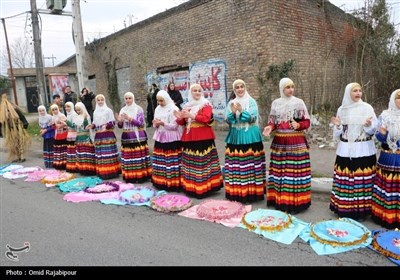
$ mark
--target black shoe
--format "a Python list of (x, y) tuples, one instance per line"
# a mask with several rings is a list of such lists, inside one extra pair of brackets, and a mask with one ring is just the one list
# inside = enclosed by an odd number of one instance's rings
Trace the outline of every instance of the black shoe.
[(25, 162), (27, 160), (24, 158), (22, 159), (20, 159), (19, 162)]

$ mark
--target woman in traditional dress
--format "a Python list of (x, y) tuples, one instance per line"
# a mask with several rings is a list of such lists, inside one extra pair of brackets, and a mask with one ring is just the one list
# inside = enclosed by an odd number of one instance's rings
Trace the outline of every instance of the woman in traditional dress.
[(185, 193), (196, 198), (203, 198), (209, 195), (212, 191), (217, 191), (223, 187), (223, 179), (217, 151), (215, 144), (215, 134), (212, 127), (214, 121), (213, 116), (211, 103), (205, 98), (200, 84), (191, 84), (188, 101), (180, 112), (176, 110), (174, 113), (177, 118), (176, 122), (180, 125), (185, 126), (182, 136), (182, 144), (183, 148), (182, 152), (181, 175), (181, 185)]
[(279, 83), (280, 97), (272, 102), (268, 125), (264, 129), (263, 134), (268, 137), (272, 131), (276, 130), (271, 146), (270, 162), (267, 189), (267, 206), (273, 206), (278, 210), (284, 211), (290, 213), (298, 213), (308, 208), (311, 204), (311, 169), (309, 147), (304, 132), (310, 128), (310, 117), (306, 106), (303, 100), (294, 96), (295, 89), (293, 81), (288, 78), (282, 78)]
[(60, 170), (66, 170), (67, 152), (67, 137), (68, 131), (65, 122), (67, 119), (65, 115), (59, 111), (59, 107), (57, 104), (53, 104), (50, 108), (53, 114), (52, 119), (53, 127), (55, 130), (54, 142), (54, 146), (53, 153), (54, 151), (53, 168)]
[(162, 189), (170, 191), (180, 191), (180, 168), (182, 152), (182, 144), (181, 140), (182, 134), (182, 127), (176, 123), (176, 118), (173, 111), (180, 111), (170, 96), (166, 91), (161, 90), (156, 94), (158, 105), (155, 111), (153, 122), (153, 127), (155, 127), (155, 132), (153, 138), (155, 140), (152, 159), (152, 168), (153, 166), (152, 181), (153, 185), (159, 189)]
[[(77, 168), (76, 151), (76, 143), (75, 145), (77, 132), (76, 131), (76, 126), (74, 125), (70, 126), (66, 122), (68, 131), (67, 138), (67, 155), (66, 170), (67, 172), (74, 173), (78, 172)], [(74, 109), (74, 104), (70, 101), (65, 103), (65, 110), (67, 114), (67, 120), (70, 124), (74, 124), (75, 122), (76, 117), (78, 116)]]
[(76, 162), (77, 170), (80, 174), (85, 175), (96, 175), (96, 163), (95, 150), (94, 145), (92, 141), (92, 133), (91, 129), (86, 128), (91, 125), (91, 120), (90, 115), (85, 106), (82, 102), (77, 102), (75, 105), (75, 110), (77, 115), (74, 119), (73, 123), (67, 121), (68, 126), (75, 128), (77, 133), (75, 142), (76, 148)]
[(145, 128), (146, 125), (144, 115), (143, 109), (135, 103), (134, 93), (130, 92), (124, 93), (125, 106), (120, 111), (119, 115), (115, 116), (118, 122), (118, 127), (123, 129), (121, 137), (121, 163), (123, 179), (127, 182), (134, 183), (139, 183), (144, 182), (151, 178), (152, 169), (151, 168), (149, 148), (147, 141), (148, 140)]
[(381, 143), (381, 150), (376, 170), (376, 174), (372, 197), (372, 211), (371, 215), (373, 220), (380, 225), (390, 229), (400, 228), (400, 88), (391, 93), (388, 109), (382, 112), (378, 120), (378, 129), (376, 133), (376, 137)]
[(336, 153), (336, 159), (334, 167), (333, 186), (330, 201), (330, 209), (341, 217), (347, 217), (355, 219), (365, 219), (371, 212), (371, 201), (372, 191), (376, 170), (376, 150), (373, 138), (377, 125), (377, 119), (373, 107), (362, 100), (362, 89), (359, 83), (351, 83), (346, 86), (342, 104), (339, 108), (336, 116), (331, 118), (331, 122), (333, 125), (333, 133), (334, 137), (338, 142)]
[(259, 115), (257, 103), (249, 94), (246, 89), (246, 83), (239, 79), (233, 82), (233, 88), (236, 97), (227, 104), (226, 119), (230, 126), (229, 132), (225, 140), (226, 144), (225, 157), (225, 167), (224, 172), (226, 196), (229, 200), (244, 202), (263, 200), (266, 188), (266, 170), (265, 155), (262, 137), (258, 123), (259, 119)]
[(43, 138), (43, 154), (44, 164), (46, 168), (53, 168), (53, 156), (54, 136), (55, 132), (54, 128), (52, 124), (52, 116), (47, 113), (45, 106), (41, 105), (38, 108), (39, 117), (38, 121), (40, 129), (40, 133)]
[(96, 108), (93, 115), (93, 123), (89, 125), (85, 128), (87, 129), (91, 128), (95, 130), (95, 137), (94, 141), (96, 160), (96, 172), (99, 177), (103, 179), (109, 179), (118, 177), (121, 171), (118, 149), (116, 142), (117, 140), (114, 132), (115, 120), (113, 111), (107, 106), (104, 95), (100, 94), (95, 97), (96, 103)]

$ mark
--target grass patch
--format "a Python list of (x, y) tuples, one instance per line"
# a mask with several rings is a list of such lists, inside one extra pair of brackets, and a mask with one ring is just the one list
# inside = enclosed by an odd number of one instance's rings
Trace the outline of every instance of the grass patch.
[(29, 125), (27, 129), (28, 133), (32, 136), (36, 136), (40, 135), (40, 128), (38, 122), (32, 122), (34, 123), (29, 123)]

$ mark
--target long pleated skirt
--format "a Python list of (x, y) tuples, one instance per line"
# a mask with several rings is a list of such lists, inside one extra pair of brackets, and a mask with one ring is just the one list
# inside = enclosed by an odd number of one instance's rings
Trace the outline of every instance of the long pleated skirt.
[(49, 138), (47, 139), (43, 139), (43, 154), (44, 164), (46, 168), (53, 168), (53, 162), (54, 156), (53, 152), (54, 146), (54, 138)]
[(275, 206), (275, 209), (290, 213), (298, 213), (308, 208), (311, 204), (311, 168), (309, 150), (308, 144), (303, 132), (291, 132), (283, 133), (277, 132), (274, 137), (271, 146), (270, 164), (267, 187), (267, 206)]
[(70, 173), (74, 173), (78, 172), (77, 166), (76, 149), (75, 141), (67, 141), (67, 154), (66, 167), (66, 171)]
[(248, 202), (264, 200), (266, 188), (266, 167), (264, 146), (262, 142), (238, 145), (227, 144), (225, 152), (225, 161), (224, 174), (226, 197), (227, 199), (244, 203)]
[(90, 140), (82, 141), (77, 140), (76, 143), (76, 148), (77, 168), (78, 172), (83, 175), (95, 175), (96, 173), (96, 164), (95, 149), (93, 144)]
[(181, 176), (181, 185), (183, 190), (187, 195), (198, 198), (203, 198), (209, 196), (212, 192), (220, 190), (223, 186), (223, 179), (220, 165), (217, 151), (214, 140), (204, 140), (200, 141), (183, 142), (182, 145), (183, 148), (182, 153)]
[(374, 186), (372, 196), (372, 208), (371, 217), (376, 223), (386, 228), (391, 229), (400, 228), (400, 152), (394, 153), (382, 150), (378, 161)]
[(106, 130), (104, 131), (97, 131), (95, 135), (94, 146), (95, 146), (96, 164), (96, 173), (100, 178), (105, 179), (109, 179), (113, 178), (118, 177), (121, 172), (121, 165), (119, 159), (118, 146), (117, 148), (115, 133), (111, 130)]
[(58, 170), (64, 170), (66, 169), (67, 151), (67, 140), (65, 139), (61, 139), (63, 140), (54, 140), (53, 154), (54, 156), (53, 163), (53, 167)]
[(147, 141), (142, 141), (140, 142), (126, 143), (122, 143), (121, 152), (121, 162), (122, 172), (123, 178), (125, 182), (134, 183), (141, 183), (151, 179), (152, 170), (151, 166), (149, 149)]
[(180, 169), (182, 153), (182, 141), (176, 141), (168, 143), (163, 143), (155, 141), (152, 158), (152, 182), (155, 187), (159, 189), (178, 192), (181, 190), (180, 177)]
[(346, 217), (354, 219), (362, 219), (371, 214), (371, 201), (376, 169), (376, 155), (355, 158), (342, 157), (337, 156), (335, 162), (333, 180), (333, 186), (330, 201), (330, 209), (341, 217)]

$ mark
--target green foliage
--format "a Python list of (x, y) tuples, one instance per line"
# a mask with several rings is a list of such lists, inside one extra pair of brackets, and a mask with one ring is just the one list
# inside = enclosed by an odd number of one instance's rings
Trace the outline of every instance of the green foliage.
[(282, 65), (273, 64), (268, 67), (268, 70), (266, 74), (267, 79), (272, 81), (272, 83), (277, 85), (282, 78), (287, 77), (289, 76), (290, 72), (294, 70), (295, 66), (295, 60), (291, 59), (282, 64)]
[(0, 77), (0, 89), (3, 90), (7, 89), (11, 87), (11, 82), (7, 77), (1, 76)]
[(40, 128), (38, 122), (32, 122), (34, 123), (29, 123), (29, 125), (27, 129), (27, 130), (29, 134), (29, 135), (34, 136), (39, 136), (40, 134)]
[(400, 38), (393, 23), (390, 22), (390, 12), (387, 4), (385, 0), (369, 0), (370, 5), (354, 12), (354, 15), (359, 18), (365, 23), (364, 26), (356, 26), (360, 31), (360, 37), (355, 41), (357, 54), (357, 60), (353, 70), (354, 75), (353, 79), (361, 83), (364, 87), (368, 103), (377, 100), (383, 95), (387, 98), (393, 90), (399, 87), (400, 81), (400, 70), (399, 47)]
[[(264, 71), (262, 67), (263, 66), (259, 67), (259, 72), (257, 76), (257, 82), (259, 86), (260, 90), (260, 94), (258, 100), (257, 100), (260, 111), (260, 115), (263, 120), (265, 125), (267, 121), (268, 111), (270, 108), (272, 101), (272, 97), (273, 93), (278, 87), (279, 82), (281, 78), (287, 77), (294, 71), (295, 67), (295, 60), (291, 59), (279, 65), (277, 64), (273, 64), (269, 66), (267, 71)], [(264, 124), (260, 122), (261, 126)], [(270, 83), (267, 82), (270, 81)]]

